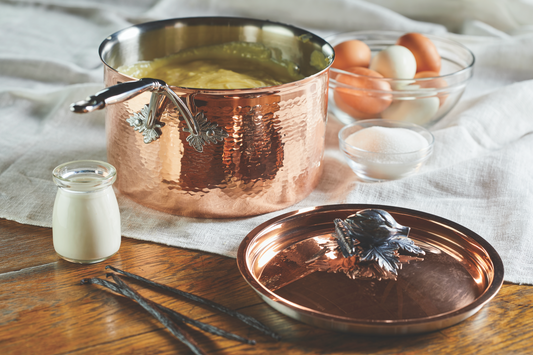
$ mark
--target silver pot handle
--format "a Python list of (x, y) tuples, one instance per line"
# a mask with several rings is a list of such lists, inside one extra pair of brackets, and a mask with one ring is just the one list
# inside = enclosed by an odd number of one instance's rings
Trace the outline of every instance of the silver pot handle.
[(72, 112), (79, 113), (86, 113), (101, 109), (110, 104), (120, 103), (128, 100), (144, 92), (152, 92), (150, 103), (141, 110), (126, 120), (133, 128), (143, 134), (144, 138), (143, 141), (147, 144), (159, 138), (161, 125), (157, 122), (156, 113), (164, 95), (175, 105), (184, 119), (187, 126), (184, 130), (190, 134), (186, 139), (192, 147), (199, 152), (203, 152), (203, 146), (208, 143), (217, 143), (224, 140), (229, 135), (224, 130), (215, 123), (208, 122), (204, 115), (201, 111), (194, 116), (191, 111), (183, 101), (164, 81), (157, 79), (144, 78), (136, 81), (121, 83), (103, 90), (91, 96), (84, 100), (71, 104), (70, 108)]

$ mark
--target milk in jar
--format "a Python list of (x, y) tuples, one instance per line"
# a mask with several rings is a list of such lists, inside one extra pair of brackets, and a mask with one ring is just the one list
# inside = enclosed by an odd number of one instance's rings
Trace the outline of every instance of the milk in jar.
[(55, 251), (66, 260), (77, 263), (96, 263), (107, 259), (119, 250), (121, 242), (121, 231), (119, 207), (112, 185), (116, 178), (116, 169), (111, 165), (104, 162), (86, 160), (66, 163), (59, 166), (53, 171), (53, 177), (58, 189), (54, 205), (53, 216), (53, 243)]

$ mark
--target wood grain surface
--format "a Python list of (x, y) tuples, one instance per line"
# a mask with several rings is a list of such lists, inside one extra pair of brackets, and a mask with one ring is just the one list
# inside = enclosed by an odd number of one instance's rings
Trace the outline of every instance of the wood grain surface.
[(148, 288), (137, 282), (127, 280), (142, 295), (188, 316), (203, 321), (257, 341), (257, 345), (247, 345), (215, 336), (190, 328), (190, 333), (208, 354), (528, 354), (533, 353), (533, 287), (506, 283), (496, 297), (476, 314), (459, 324), (439, 331), (421, 335), (382, 337), (339, 333), (308, 326), (278, 313), (263, 302), (241, 277), (234, 259), (212, 254), (123, 238), (120, 251), (110, 259), (102, 263), (90, 265), (76, 265), (63, 260), (54, 253), (51, 229), (31, 226), (0, 219), (0, 354), (191, 354), (192, 352), (135, 302), (96, 285), (81, 285), (80, 280), (87, 277), (105, 278), (105, 265), (110, 265), (209, 299), (252, 316), (269, 326), (284, 338), (279, 342), (233, 318), (187, 300)]

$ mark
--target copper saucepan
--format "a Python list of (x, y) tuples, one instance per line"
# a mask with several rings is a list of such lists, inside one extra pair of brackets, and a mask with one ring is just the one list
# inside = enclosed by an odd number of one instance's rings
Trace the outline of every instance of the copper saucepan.
[[(115, 184), (119, 191), (136, 202), (151, 208), (173, 214), (196, 217), (223, 218), (251, 216), (285, 208), (303, 199), (316, 187), (321, 173), (327, 115), (327, 95), (330, 64), (333, 60), (333, 49), (326, 41), (304, 30), (288, 25), (266, 21), (238, 18), (213, 17), (172, 19), (141, 24), (119, 31), (105, 39), (98, 50), (104, 65), (105, 90), (70, 106), (74, 112), (89, 112), (107, 107), (106, 126), (108, 161), (117, 168), (118, 178)], [(267, 46), (279, 57), (295, 64), (305, 78), (282, 85), (252, 89), (208, 90), (170, 86), (158, 79), (136, 79), (118, 72), (117, 67), (166, 56), (188, 48), (226, 43), (234, 41), (257, 42)]]

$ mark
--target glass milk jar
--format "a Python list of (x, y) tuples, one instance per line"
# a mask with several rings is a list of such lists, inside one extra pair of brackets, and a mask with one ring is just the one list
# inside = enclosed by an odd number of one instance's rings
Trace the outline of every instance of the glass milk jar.
[(53, 170), (53, 179), (58, 188), (53, 211), (53, 243), (55, 251), (63, 258), (68, 261), (78, 263), (94, 263), (102, 261), (110, 257), (118, 251), (121, 243), (121, 224), (118, 204), (112, 186), (116, 178), (116, 169), (108, 163), (97, 161), (86, 160), (70, 162), (60, 165)]

